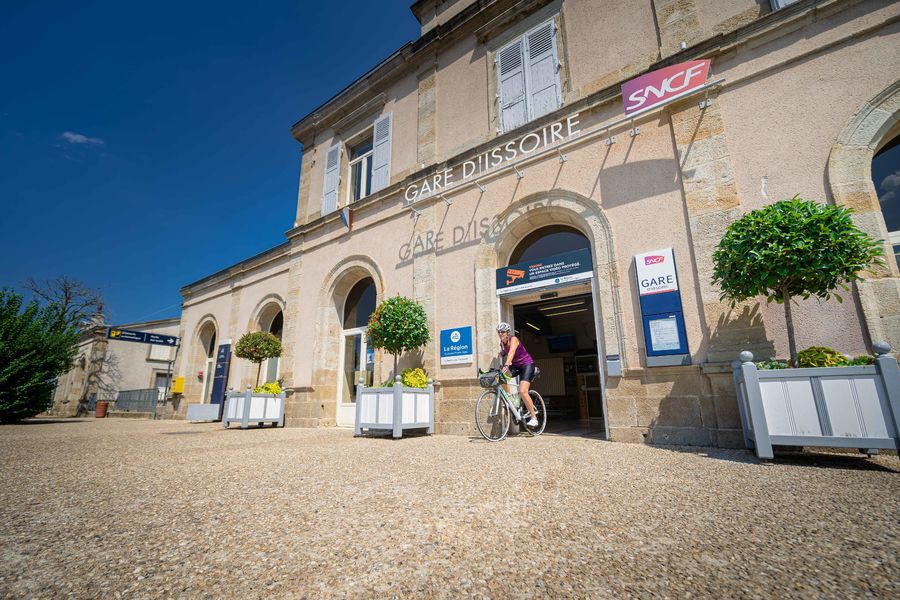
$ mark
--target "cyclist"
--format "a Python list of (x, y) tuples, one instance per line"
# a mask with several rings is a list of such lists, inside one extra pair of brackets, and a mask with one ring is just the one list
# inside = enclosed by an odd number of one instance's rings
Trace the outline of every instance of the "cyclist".
[[(533, 403), (529, 394), (531, 382), (535, 375), (535, 368), (534, 361), (518, 338), (513, 333), (509, 324), (501, 321), (496, 328), (500, 341), (501, 348), (500, 359), (503, 365), (501, 372), (505, 381), (518, 375), (520, 381), (519, 386), (520, 397), (525, 403), (531, 417), (526, 426), (531, 427), (536, 427), (538, 423)], [(510, 392), (508, 383), (504, 383), (504, 390)]]

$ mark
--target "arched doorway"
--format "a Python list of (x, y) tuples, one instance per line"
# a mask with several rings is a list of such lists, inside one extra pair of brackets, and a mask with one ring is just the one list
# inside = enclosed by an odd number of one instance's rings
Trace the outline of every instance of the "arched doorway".
[(590, 240), (580, 231), (571, 226), (563, 225), (550, 225), (536, 230), (527, 235), (516, 245), (511, 254), (508, 264), (514, 264), (526, 261), (536, 260), (551, 256), (582, 249), (590, 250)]
[(367, 386), (371, 386), (374, 369), (374, 349), (368, 348), (366, 330), (369, 318), (375, 308), (377, 293), (374, 279), (367, 277), (355, 283), (348, 293), (343, 305), (337, 393), (337, 414), (336, 421), (338, 426), (353, 426), (355, 419), (355, 409), (356, 389), (361, 379)]
[[(283, 336), (284, 320), (283, 312), (281, 306), (275, 303), (270, 303), (260, 313), (258, 320), (258, 324), (259, 330), (270, 333), (281, 341)], [(258, 378), (256, 385), (278, 381), (279, 375), (280, 357), (274, 357), (267, 360), (263, 366), (259, 371)]]
[[(568, 225), (554, 224), (536, 229), (521, 238), (509, 254), (506, 268), (525, 272), (529, 283), (521, 285), (522, 292), (501, 293), (501, 315), (505, 314), (542, 373), (538, 388), (545, 399), (553, 427), (593, 429), (605, 434), (604, 410), (601, 393), (598, 342), (598, 326), (594, 298), (592, 247), (591, 241), (581, 230)], [(563, 274), (572, 272), (575, 276), (549, 277), (533, 281), (531, 277), (544, 268), (552, 270), (558, 266)]]
[(210, 397), (215, 370), (216, 350), (217, 334), (215, 325), (212, 321), (208, 321), (201, 326), (197, 336), (197, 343), (195, 352), (197, 361), (202, 365), (201, 369), (202, 389), (200, 400), (201, 404), (211, 402)]
[(881, 147), (874, 155), (872, 162), (872, 181), (875, 187), (888, 235), (887, 240), (893, 252), (895, 261), (900, 269), (900, 124), (885, 139)]

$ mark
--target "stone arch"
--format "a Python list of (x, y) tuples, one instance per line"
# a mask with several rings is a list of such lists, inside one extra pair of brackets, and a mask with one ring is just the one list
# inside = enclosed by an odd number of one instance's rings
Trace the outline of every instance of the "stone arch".
[(533, 231), (551, 225), (567, 225), (583, 233), (590, 241), (594, 264), (594, 272), (602, 336), (600, 352), (606, 354), (618, 354), (626, 360), (625, 348), (622, 339), (623, 332), (621, 302), (612, 231), (609, 221), (595, 202), (577, 193), (561, 189), (554, 189), (525, 197), (512, 204), (496, 217), (496, 225), (488, 234), (479, 249), (476, 261), (476, 298), (479, 364), (488, 364), (492, 358), (494, 349), (493, 330), (498, 317), (497, 308), (495, 270), (506, 264), (517, 244)]
[[(871, 166), (875, 152), (886, 142), (889, 135), (900, 132), (900, 81), (897, 81), (867, 102), (854, 116), (838, 137), (830, 152), (827, 168), (829, 190), (835, 204), (852, 208), (855, 212), (854, 221), (863, 229), (878, 239), (887, 240), (887, 230), (872, 179)], [(894, 261), (886, 260), (886, 266), (873, 273), (863, 273), (864, 280), (857, 284), (863, 313), (870, 338), (873, 342), (886, 341), (895, 349), (900, 347), (900, 271)], [(885, 243), (885, 254), (889, 259), (892, 254), (890, 246)]]
[(251, 312), (250, 320), (247, 325), (247, 331), (267, 331), (273, 317), (280, 311), (284, 315), (286, 304), (284, 300), (278, 293), (271, 293), (266, 295), (259, 301)]
[[(253, 309), (245, 331), (250, 332), (263, 331), (272, 332), (273, 321), (281, 314), (281, 326), (276, 335), (284, 343), (284, 329), (285, 303), (282, 297), (276, 293), (269, 293), (262, 298)], [(284, 351), (281, 358), (275, 358), (264, 361), (260, 366), (247, 362), (244, 371), (245, 375), (241, 380), (240, 389), (244, 389), (246, 385), (259, 385), (270, 381), (283, 379), (281, 370)]]
[[(216, 350), (215, 346), (220, 343), (221, 330), (215, 316), (211, 314), (206, 314), (198, 322), (191, 337), (191, 345), (186, 376), (186, 395), (205, 403), (209, 398), (205, 398), (203, 392), (208, 380), (213, 377), (213, 372), (206, 372), (209, 356), (209, 346), (213, 346), (212, 351), (214, 360)], [(201, 372), (205, 373), (202, 380), (197, 376)]]
[[(376, 304), (382, 300), (384, 292), (384, 281), (381, 270), (371, 258), (361, 255), (354, 255), (346, 258), (336, 264), (329, 272), (325, 279), (316, 309), (316, 324), (313, 354), (313, 362), (315, 369), (312, 375), (313, 390), (312, 397), (312, 406), (319, 408), (319, 424), (325, 426), (335, 425), (338, 372), (338, 357), (345, 301), (352, 287), (362, 279), (372, 278), (376, 289)], [(375, 359), (376, 377), (381, 363), (381, 353), (376, 353)]]

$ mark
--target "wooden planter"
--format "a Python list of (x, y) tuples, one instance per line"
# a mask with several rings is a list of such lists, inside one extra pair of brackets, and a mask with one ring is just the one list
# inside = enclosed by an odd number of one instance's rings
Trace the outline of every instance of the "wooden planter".
[(363, 431), (391, 431), (394, 438), (400, 438), (404, 429), (426, 429), (427, 434), (432, 434), (434, 430), (434, 383), (429, 378), (427, 388), (412, 388), (401, 385), (401, 376), (396, 376), (394, 386), (386, 388), (367, 388), (361, 384), (357, 386), (356, 405), (355, 435), (361, 435)]
[(222, 421), (226, 429), (233, 422), (240, 423), (242, 429), (247, 429), (251, 423), (260, 424), (268, 423), (274, 426), (284, 426), (285, 393), (277, 395), (253, 392), (249, 385), (244, 393), (229, 391), (226, 396), (226, 401)]
[(890, 347), (887, 343), (875, 344), (876, 363), (869, 366), (759, 370), (753, 362), (753, 354), (747, 351), (741, 353), (741, 360), (734, 363), (734, 378), (745, 441), (748, 448), (752, 448), (760, 459), (774, 459), (772, 445), (856, 448), (871, 454), (880, 449), (900, 449), (900, 368), (896, 359), (889, 355)]

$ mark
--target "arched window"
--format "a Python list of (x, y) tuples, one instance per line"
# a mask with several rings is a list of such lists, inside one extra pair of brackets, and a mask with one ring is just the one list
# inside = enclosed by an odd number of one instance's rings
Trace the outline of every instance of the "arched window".
[(368, 322), (370, 315), (374, 312), (376, 299), (376, 290), (374, 282), (371, 278), (365, 278), (353, 286), (348, 295), (344, 306), (343, 325), (343, 329), (349, 329), (366, 326)]
[(875, 155), (872, 162), (872, 179), (876, 189), (889, 237), (889, 241), (898, 264), (900, 267), (900, 134), (888, 141)]
[[(284, 319), (282, 310), (277, 304), (272, 303), (262, 310), (259, 317), (259, 327), (261, 331), (269, 332), (282, 341)], [(279, 357), (274, 357), (267, 360), (264, 368), (257, 370), (259, 374), (259, 379), (257, 385), (278, 381), (280, 360)]]
[(509, 260), (509, 264), (524, 262), (581, 249), (590, 248), (590, 242), (586, 236), (578, 230), (572, 227), (561, 225), (553, 225), (535, 230), (529, 234), (516, 246)]

